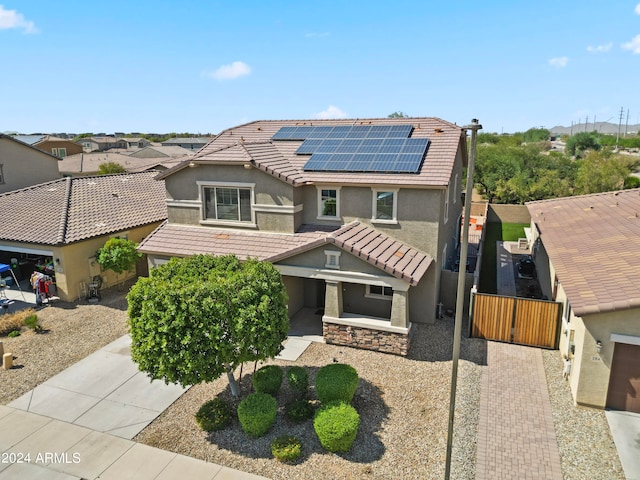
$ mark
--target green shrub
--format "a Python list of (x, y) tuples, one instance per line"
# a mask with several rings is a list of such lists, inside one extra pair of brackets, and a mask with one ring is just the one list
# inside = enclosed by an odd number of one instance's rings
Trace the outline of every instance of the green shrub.
[(36, 332), (38, 332), (42, 331), (42, 326), (39, 324), (38, 319), (36, 314), (32, 314), (30, 315), (24, 319), (24, 324), (29, 328)]
[(14, 330), (10, 332), (9, 332), (7, 336), (11, 338), (14, 338), (20, 336), (20, 331), (18, 330)]
[(316, 414), (314, 421), (314, 428), (322, 446), (326, 449), (332, 452), (343, 452), (348, 451), (356, 437), (360, 421), (359, 415), (355, 409), (349, 404), (342, 402), (330, 402), (320, 408)]
[(351, 402), (356, 390), (358, 382), (358, 375), (355, 369), (351, 366), (346, 364), (334, 363), (325, 366), (319, 369), (317, 373), (315, 382), (318, 399), (324, 404), (334, 401), (342, 401), (347, 403)]
[(301, 449), (302, 445), (299, 439), (298, 440), (295, 436), (283, 435), (274, 439), (271, 444), (271, 452), (276, 459), (282, 462), (290, 462), (296, 460), (300, 456), (302, 451)]
[(35, 313), (35, 310), (32, 308), (28, 308), (30, 309), (21, 310), (11, 313), (0, 313), (0, 336), (4, 336), (15, 330), (19, 331), (24, 324), (24, 320)]
[(292, 366), (287, 369), (286, 374), (287, 381), (291, 388), (296, 392), (303, 396), (307, 393), (309, 385), (309, 378), (307, 370), (303, 367), (297, 366)]
[(216, 398), (203, 404), (195, 416), (198, 425), (205, 431), (216, 431), (224, 429), (230, 424), (232, 413), (228, 402), (220, 398)]
[(277, 408), (276, 399), (271, 395), (264, 393), (253, 393), (239, 403), (237, 411), (239, 421), (244, 432), (253, 437), (259, 437), (267, 433), (267, 432), (275, 422)]
[(283, 375), (283, 371), (281, 367), (277, 365), (267, 365), (257, 370), (253, 376), (252, 381), (253, 386), (256, 392), (269, 394), (275, 397), (278, 395), (282, 383)]
[(285, 414), (287, 418), (296, 423), (302, 422), (313, 417), (314, 413), (314, 408), (309, 401), (303, 399), (299, 400), (296, 400), (287, 404), (285, 408)]

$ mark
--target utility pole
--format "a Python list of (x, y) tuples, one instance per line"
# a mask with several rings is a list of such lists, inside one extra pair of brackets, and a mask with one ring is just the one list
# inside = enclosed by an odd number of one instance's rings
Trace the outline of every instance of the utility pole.
[(477, 119), (473, 119), (470, 125), (464, 126), (463, 129), (471, 131), (470, 154), (469, 154), (463, 222), (463, 226), (457, 289), (454, 331), (453, 354), (448, 427), (445, 472), (445, 480), (450, 480), (454, 420), (458, 367), (461, 339), (462, 319), (464, 304), (464, 297), (466, 270), (466, 266), (468, 251), (471, 202), (473, 190), (473, 175), (476, 152), (477, 132), (482, 128)]
[(588, 118), (589, 118), (587, 114), (585, 122), (585, 132), (587, 131), (588, 127), (588, 122), (589, 124)]
[(619, 123), (617, 135), (616, 140), (616, 150), (618, 150), (619, 139), (620, 135), (621, 124), (623, 116), (624, 109), (622, 106), (621, 109), (619, 117)]
[(572, 119), (571, 126), (570, 136), (573, 136), (573, 128), (574, 122)]

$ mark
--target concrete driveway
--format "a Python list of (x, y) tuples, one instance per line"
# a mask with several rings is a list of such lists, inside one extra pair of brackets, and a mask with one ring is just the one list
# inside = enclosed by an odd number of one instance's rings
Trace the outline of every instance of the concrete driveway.
[(612, 410), (606, 410), (605, 413), (618, 454), (621, 463), (627, 480), (640, 480), (640, 413), (635, 413)]

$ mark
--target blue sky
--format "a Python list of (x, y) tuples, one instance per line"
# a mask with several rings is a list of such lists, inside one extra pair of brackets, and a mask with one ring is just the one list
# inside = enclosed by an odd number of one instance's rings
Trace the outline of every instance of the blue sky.
[(97, 2), (28, 0), (0, 0), (0, 131), (41, 132), (174, 132), (216, 133), (228, 127), (259, 119), (361, 118), (384, 117), (397, 110), (413, 116), (436, 116), (462, 125), (477, 117), (488, 132), (512, 132), (540, 126), (569, 125), (582, 119), (617, 122), (621, 107), (629, 111), (629, 123), (640, 123), (640, 1), (493, 1), (489, 2), (369, 1), (290, 1), (246, 0), (241, 2), (144, 0)]

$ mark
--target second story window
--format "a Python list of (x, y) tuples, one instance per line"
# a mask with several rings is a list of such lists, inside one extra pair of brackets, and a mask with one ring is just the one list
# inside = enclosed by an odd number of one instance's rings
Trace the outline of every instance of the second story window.
[(328, 218), (335, 219), (340, 217), (340, 200), (339, 195), (340, 191), (339, 187), (318, 187), (318, 218)]
[(251, 188), (215, 187), (203, 187), (204, 199), (204, 213), (205, 219), (231, 221), (252, 222), (251, 201)]
[(372, 222), (385, 223), (397, 223), (397, 200), (398, 190), (373, 190)]

